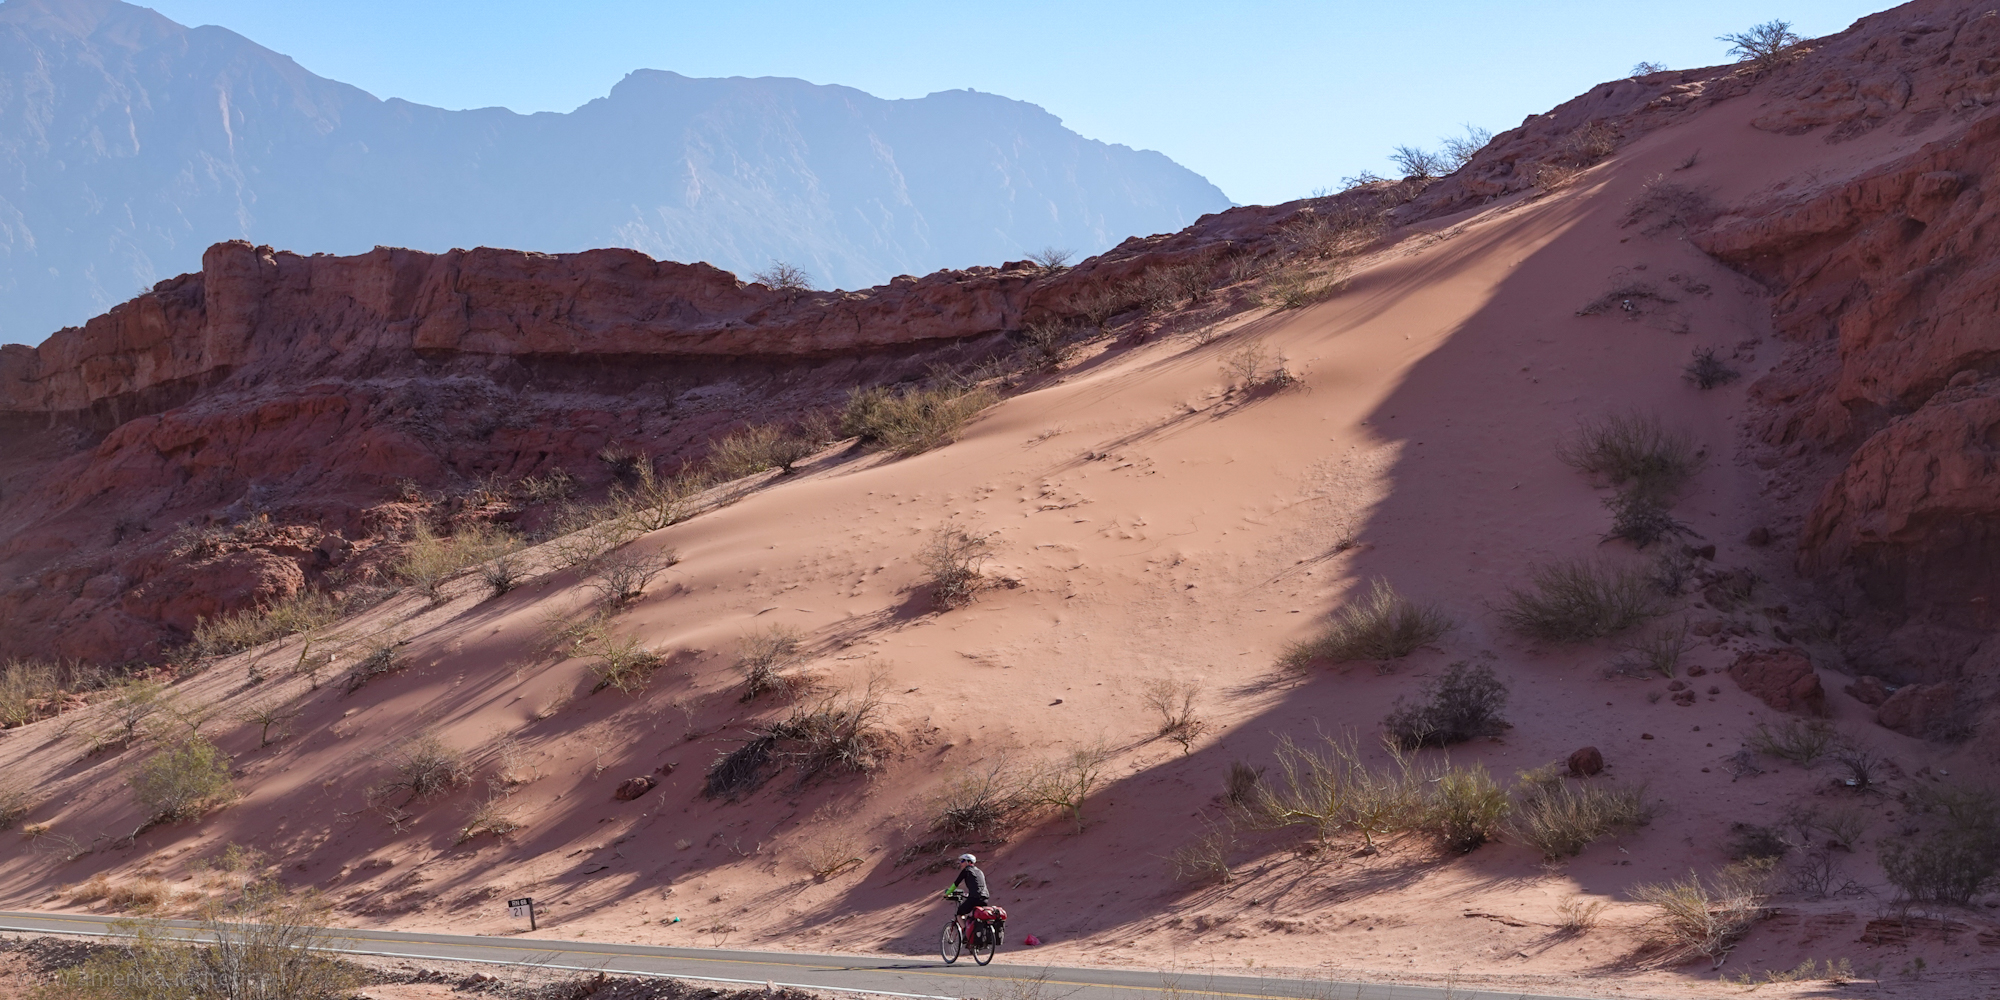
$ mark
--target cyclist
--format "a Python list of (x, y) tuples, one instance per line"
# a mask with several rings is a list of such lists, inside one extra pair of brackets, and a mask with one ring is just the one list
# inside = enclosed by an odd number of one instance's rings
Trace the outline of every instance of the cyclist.
[(973, 854), (965, 853), (958, 858), (961, 869), (946, 896), (955, 898), (964, 893), (956, 912), (956, 918), (962, 921), (977, 907), (988, 905), (990, 900), (986, 878), (983, 872), (977, 866), (977, 859)]

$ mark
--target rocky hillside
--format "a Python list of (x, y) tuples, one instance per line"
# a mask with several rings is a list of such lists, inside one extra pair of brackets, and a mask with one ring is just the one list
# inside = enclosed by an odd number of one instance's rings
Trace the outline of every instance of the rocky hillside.
[(360, 253), (380, 244), (434, 250), (495, 245), (553, 252), (616, 246), (751, 274), (780, 259), (802, 268), (824, 287), (873, 285), (892, 276), (1015, 258), (1050, 245), (1092, 254), (1130, 235), (1174, 231), (1230, 203), (1214, 186), (1159, 154), (1083, 139), (1036, 106), (966, 90), (890, 102), (847, 88), (776, 78), (693, 79), (651, 69), (631, 73), (605, 97), (566, 114), (519, 115), (501, 108), (449, 111), (376, 96), (311, 73), (287, 58), (217, 26), (185, 28), (148, 9), (113, 0), (6, 0), (0, 13), (0, 259), (0, 340), (33, 343), (198, 263), (203, 247), (238, 237), (302, 252)]

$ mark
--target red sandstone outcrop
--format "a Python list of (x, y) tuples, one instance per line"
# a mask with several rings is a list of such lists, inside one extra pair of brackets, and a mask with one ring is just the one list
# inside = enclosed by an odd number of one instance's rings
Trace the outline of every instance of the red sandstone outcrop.
[(1748, 651), (1739, 655), (1729, 668), (1729, 674), (1743, 690), (1777, 710), (1815, 715), (1826, 715), (1826, 696), (1818, 676), (1806, 654), (1792, 648), (1775, 648)]

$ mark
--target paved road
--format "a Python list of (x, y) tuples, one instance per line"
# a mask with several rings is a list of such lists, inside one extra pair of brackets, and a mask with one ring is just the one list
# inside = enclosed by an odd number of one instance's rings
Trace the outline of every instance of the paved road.
[[(1538, 995), (1381, 984), (1114, 969), (1045, 968), (1019, 962), (1030, 953), (1016, 951), (981, 969), (967, 957), (948, 967), (936, 957), (910, 959), (697, 949), (511, 937), (499, 938), (349, 929), (332, 930), (329, 951), (415, 960), (471, 962), (647, 976), (662, 976), (722, 983), (790, 986), (809, 990), (846, 991), (935, 1000), (1217, 1000), (1575, 1000)], [(115, 918), (76, 914), (45, 914), (0, 911), (0, 931), (107, 936)], [(187, 921), (167, 921), (167, 925), (195, 933), (199, 926)], [(1038, 989), (1029, 981), (1046, 975)]]

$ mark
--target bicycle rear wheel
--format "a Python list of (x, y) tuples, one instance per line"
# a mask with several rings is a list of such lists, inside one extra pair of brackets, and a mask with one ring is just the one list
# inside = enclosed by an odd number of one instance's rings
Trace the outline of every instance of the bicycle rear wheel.
[(960, 956), (965, 948), (959, 921), (954, 919), (946, 924), (941, 934), (940, 952), (945, 964), (953, 964)]
[(989, 964), (995, 956), (999, 942), (1000, 932), (996, 927), (989, 924), (977, 928), (971, 945), (971, 952), (977, 964), (983, 966)]

